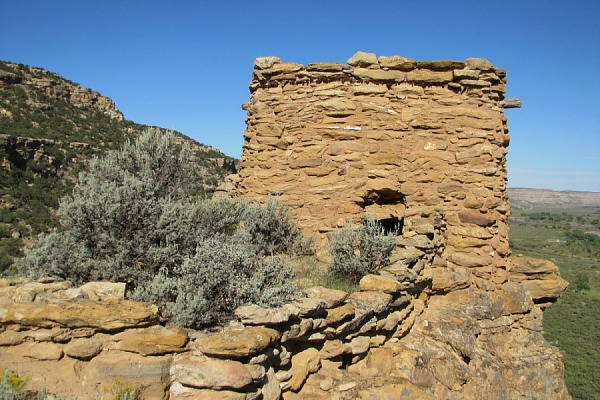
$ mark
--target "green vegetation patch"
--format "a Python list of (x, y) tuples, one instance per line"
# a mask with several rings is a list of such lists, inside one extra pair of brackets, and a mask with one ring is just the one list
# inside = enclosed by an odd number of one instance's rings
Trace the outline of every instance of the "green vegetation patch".
[(91, 160), (88, 171), (81, 173), (73, 194), (62, 199), (58, 211), (59, 227), (47, 234), (38, 235), (35, 245), (19, 263), (19, 273), (30, 278), (53, 276), (79, 284), (87, 281), (102, 280), (127, 283), (129, 297), (158, 304), (165, 318), (180, 326), (197, 328), (222, 322), (230, 317), (234, 309), (243, 304), (253, 303), (265, 306), (276, 306), (292, 298), (296, 291), (291, 268), (285, 256), (302, 247), (302, 235), (289, 218), (286, 207), (272, 198), (265, 204), (230, 198), (207, 199), (192, 195), (195, 172), (191, 159), (189, 146), (176, 146), (174, 133), (164, 134), (157, 129), (149, 129), (132, 142), (126, 142), (120, 150)]
[(545, 338), (552, 344), (559, 348), (564, 357), (565, 369), (565, 380), (570, 393), (574, 399), (600, 399), (600, 236), (598, 236), (598, 218), (600, 214), (600, 208), (594, 207), (560, 208), (556, 207), (537, 207), (513, 210), (510, 222), (510, 235), (513, 252), (550, 260), (558, 265), (562, 276), (570, 282), (570, 286), (553, 305), (545, 310), (544, 317)]
[[(112, 117), (96, 107), (95, 102), (72, 104), (70, 93), (77, 85), (57, 75), (42, 69), (0, 61), (0, 231), (8, 229), (10, 235), (0, 235), (0, 274), (14, 274), (14, 260), (21, 257), (25, 243), (30, 243), (32, 238), (57, 226), (56, 212), (60, 199), (71, 191), (79, 173), (87, 169), (87, 163), (95, 156), (102, 156), (121, 147), (126, 141), (138, 137), (147, 127), (133, 122)], [(193, 143), (193, 151), (189, 154), (195, 170), (193, 194), (208, 197), (223, 180), (224, 176), (235, 171), (235, 159), (226, 156), (217, 150), (197, 143), (179, 133), (174, 133), (178, 143)]]

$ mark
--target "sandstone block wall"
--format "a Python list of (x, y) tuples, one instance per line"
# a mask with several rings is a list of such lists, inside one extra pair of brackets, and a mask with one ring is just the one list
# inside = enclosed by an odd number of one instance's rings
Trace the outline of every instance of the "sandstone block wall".
[(525, 286), (535, 295), (533, 300), (546, 302), (566, 287), (551, 263), (525, 258), (519, 259), (514, 281), (509, 281), (495, 292), (485, 293), (473, 288), (454, 291), (444, 296), (431, 296), (426, 269), (436, 249), (405, 254), (393, 267), (362, 278), (359, 291), (351, 294), (321, 287), (307, 288), (304, 297), (278, 308), (265, 309), (252, 304), (238, 308), (234, 320), (224, 327), (201, 332), (160, 325), (156, 306), (124, 300), (125, 283), (92, 282), (77, 288), (65, 282), (47, 279), (13, 285), (0, 279), (0, 368), (7, 368), (29, 379), (26, 389), (45, 389), (62, 397), (113, 399), (117, 389), (127, 386), (139, 389), (139, 399), (222, 399), (243, 400), (358, 399), (414, 397), (421, 399), (492, 399), (569, 398), (562, 380), (562, 365), (558, 351), (545, 343), (541, 335), (543, 304), (534, 304)]
[[(405, 264), (362, 279), (360, 291), (351, 294), (322, 287), (312, 287), (305, 290), (305, 297), (271, 310), (251, 305), (238, 308), (234, 320), (224, 327), (203, 331), (161, 326), (156, 306), (124, 300), (125, 283), (92, 282), (76, 288), (68, 282), (47, 279), (10, 285), (5, 281), (0, 281), (0, 366), (30, 379), (28, 390), (44, 388), (65, 398), (75, 395), (84, 398), (110, 399), (117, 380), (140, 389), (141, 399), (255, 399), (274, 400), (300, 392), (309, 377), (317, 372), (331, 380), (332, 386), (323, 394), (349, 391), (337, 388), (355, 381), (361, 374), (345, 376), (343, 370), (364, 360), (370, 350), (394, 343), (407, 334), (424, 308), (425, 300), (416, 297), (424, 284), (417, 274), (431, 258), (431, 251), (404, 258)], [(359, 388), (372, 388), (368, 374)], [(419, 262), (423, 265), (412, 270), (408, 269)], [(406, 387), (405, 382), (398, 391)]]
[(423, 228), (435, 222), (433, 216), (440, 213), (447, 227), (444, 234), (445, 248), (436, 266), (468, 269), (480, 286), (490, 289), (505, 282), (507, 277), (508, 235), (507, 219), (509, 214), (506, 191), (506, 156), (509, 137), (503, 107), (519, 106), (518, 101), (504, 99), (506, 73), (483, 59), (470, 58), (465, 61), (417, 61), (397, 56), (376, 58), (373, 54), (359, 52), (345, 64), (323, 63), (304, 65), (282, 62), (276, 57), (257, 59), (250, 86), (251, 98), (244, 106), (248, 114), (237, 192), (245, 197), (262, 198), (270, 194), (279, 195), (306, 234), (314, 236), (321, 245), (327, 242), (327, 234), (351, 220), (357, 221), (368, 215), (387, 221), (400, 221), (409, 237), (416, 231), (429, 235)]

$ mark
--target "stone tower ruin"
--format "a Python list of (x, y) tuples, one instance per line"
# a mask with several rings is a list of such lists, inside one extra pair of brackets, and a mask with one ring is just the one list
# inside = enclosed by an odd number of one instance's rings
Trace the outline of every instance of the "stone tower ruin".
[(507, 279), (508, 233), (507, 220), (509, 213), (506, 189), (506, 156), (509, 139), (504, 108), (520, 105), (518, 101), (505, 99), (506, 72), (483, 59), (473, 58), (462, 61), (417, 61), (397, 56), (375, 58), (375, 54), (359, 52), (345, 64), (319, 63), (306, 65), (283, 63), (276, 57), (257, 58), (250, 87), (251, 99), (243, 106), (248, 114), (237, 192), (246, 197), (263, 198), (268, 195), (279, 195), (306, 235), (313, 236), (322, 244), (327, 241), (327, 234), (349, 222), (372, 216), (382, 223), (401, 226), (399, 247), (441, 246), (436, 265), (440, 267), (467, 268), (485, 286), (503, 283)]
[(124, 300), (125, 283), (90, 282), (79, 288), (51, 279), (12, 285), (0, 281), (0, 359), (22, 376), (31, 376), (54, 393), (93, 397), (98, 388), (113, 387), (117, 378), (130, 378), (141, 384), (141, 398), (302, 400), (418, 398), (422, 399), (491, 400), (570, 399), (564, 380), (564, 368), (559, 351), (543, 338), (543, 309), (567, 287), (556, 266), (548, 261), (509, 256), (507, 219), (510, 213), (506, 189), (506, 150), (509, 140), (504, 108), (518, 106), (520, 101), (504, 99), (506, 74), (483, 59), (420, 62), (396, 56), (376, 58), (374, 54), (358, 53), (345, 64), (321, 63), (304, 66), (269, 57), (257, 59), (253, 74), (243, 155), (237, 178), (229, 178), (237, 194), (262, 200), (268, 195), (279, 195), (303, 231), (324, 247), (330, 233), (347, 223), (371, 216), (385, 226), (399, 227), (391, 264), (363, 277), (353, 293), (317, 286), (303, 288), (305, 295), (274, 309), (246, 303), (226, 325), (199, 332), (163, 325), (156, 306)]

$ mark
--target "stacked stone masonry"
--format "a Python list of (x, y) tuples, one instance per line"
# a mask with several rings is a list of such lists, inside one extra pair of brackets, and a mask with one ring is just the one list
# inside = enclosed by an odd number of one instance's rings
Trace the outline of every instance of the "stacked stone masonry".
[(256, 59), (248, 110), (248, 124), (239, 175), (230, 180), (230, 189), (246, 197), (263, 199), (270, 194), (280, 195), (306, 234), (315, 236), (320, 247), (327, 243), (327, 235), (351, 220), (357, 221), (368, 215), (401, 226), (390, 266), (360, 280), (360, 290), (352, 294), (320, 287), (306, 288), (304, 297), (274, 310), (250, 305), (239, 308), (229, 325), (204, 332), (161, 326), (155, 307), (123, 300), (124, 285), (92, 283), (74, 289), (66, 282), (43, 281), (0, 287), (0, 361), (20, 374), (31, 376), (31, 387), (45, 387), (60, 395), (104, 396), (116, 378), (138, 382), (144, 399), (397, 399), (568, 399), (560, 353), (542, 337), (542, 310), (567, 287), (554, 264), (524, 257), (509, 258), (505, 159), (508, 136), (503, 107), (520, 105), (504, 98), (505, 73), (484, 60), (419, 62), (401, 57), (381, 57), (359, 52), (344, 64), (326, 63), (304, 66), (269, 57)]
[(405, 232), (414, 232), (432, 224), (433, 215), (440, 213), (447, 226), (445, 234), (446, 251), (439, 260), (445, 267), (467, 268), (480, 285), (488, 289), (504, 284), (507, 277), (508, 235), (507, 220), (509, 212), (506, 190), (506, 157), (509, 138), (504, 111), (506, 73), (480, 58), (463, 61), (417, 61), (397, 56), (376, 58), (373, 54), (359, 52), (345, 64), (327, 63), (304, 65), (280, 62), (276, 57), (257, 59), (250, 88), (251, 100), (243, 106), (248, 112), (247, 127), (236, 191), (244, 197), (261, 198), (277, 194), (290, 208), (293, 216), (306, 235), (314, 236), (318, 243), (326, 243), (328, 234), (350, 221), (358, 221), (369, 215), (379, 218), (403, 221)]
[[(361, 279), (359, 291), (351, 294), (338, 290), (316, 287), (305, 289), (305, 297), (275, 309), (265, 309), (251, 304), (236, 310), (236, 319), (223, 328), (200, 331), (161, 326), (156, 306), (124, 300), (125, 284), (92, 282), (75, 289), (68, 283), (50, 279), (12, 284), (0, 280), (0, 365), (30, 379), (26, 389), (44, 388), (63, 397), (112, 399), (116, 383), (140, 389), (141, 399), (383, 399), (387, 398), (428, 399), (532, 398), (569, 398), (562, 380), (562, 364), (557, 350), (544, 344), (541, 333), (542, 304), (535, 304), (520, 282), (538, 293), (549, 285), (564, 290), (565, 284), (557, 274), (556, 265), (524, 257), (519, 259), (518, 281), (505, 284), (500, 292), (486, 294), (474, 289), (458, 290), (446, 296), (436, 296), (427, 286), (430, 279), (419, 272), (430, 261), (434, 251), (407, 254), (388, 269)], [(547, 301), (554, 295), (545, 295), (535, 299)]]

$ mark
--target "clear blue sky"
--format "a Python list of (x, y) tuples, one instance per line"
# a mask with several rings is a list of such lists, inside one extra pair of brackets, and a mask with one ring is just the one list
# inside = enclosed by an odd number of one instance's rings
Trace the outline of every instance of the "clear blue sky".
[(523, 99), (523, 109), (507, 110), (511, 139), (509, 151), (509, 186), (569, 190), (600, 191), (600, 78), (596, 77), (600, 70), (600, 0), (517, 0), (391, 1), (321, 0), (285, 1), (117, 0), (0, 0), (0, 59), (46, 68), (113, 99), (126, 118), (141, 123), (175, 129), (205, 144), (211, 145), (234, 157), (240, 157), (246, 113), (239, 106), (250, 98), (248, 88), (254, 58), (274, 54), (285, 61), (304, 63), (331, 61), (344, 62), (358, 50), (373, 52), (379, 55), (401, 55), (419, 60), (485, 58), (508, 72), (508, 96)]

